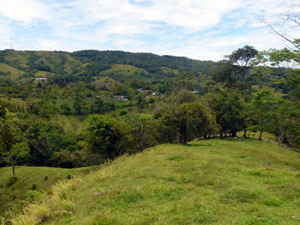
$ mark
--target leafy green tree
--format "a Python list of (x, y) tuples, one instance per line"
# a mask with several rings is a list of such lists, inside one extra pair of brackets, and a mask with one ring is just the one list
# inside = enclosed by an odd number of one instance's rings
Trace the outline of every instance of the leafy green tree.
[(247, 77), (247, 74), (251, 68), (253, 62), (254, 64), (255, 56), (257, 55), (258, 51), (252, 47), (247, 45), (242, 48), (240, 48), (232, 53), (231, 55), (227, 56), (225, 60), (221, 61), (219, 66), (213, 71), (212, 77), (215, 82), (223, 84), (228, 90), (233, 90), (237, 89), (242, 91), (248, 88), (252, 77), (249, 74)]
[(40, 108), (39, 113), (39, 115), (49, 120), (51, 117), (51, 116), (55, 115), (58, 111), (58, 109), (54, 104), (48, 103), (43, 103)]
[(87, 133), (87, 139), (92, 153), (97, 153), (102, 155), (106, 159), (112, 159), (126, 152), (126, 147), (130, 141), (129, 127), (123, 122), (110, 117), (97, 115), (98, 116), (93, 116), (89, 118), (88, 122)]
[(243, 80), (247, 72), (252, 65), (255, 60), (255, 56), (259, 53), (258, 52), (254, 47), (246, 45), (242, 48), (237, 49), (236, 51), (232, 52), (232, 54), (228, 56), (229, 59), (233, 64), (238, 66), (240, 70), (240, 79), (242, 79)]
[(220, 137), (221, 138), (223, 138), (223, 134), (227, 131), (231, 132), (232, 137), (236, 137), (238, 131), (242, 130), (245, 119), (244, 108), (245, 106), (242, 100), (241, 101), (241, 96), (236, 92), (232, 92), (222, 91), (222, 92), (215, 96), (211, 96), (212, 98), (210, 100), (210, 104), (216, 115), (216, 119), (218, 124), (221, 126)]
[(85, 115), (89, 113), (89, 110), (86, 103), (80, 96), (76, 96), (75, 99), (73, 106), (74, 110), (76, 115)]
[(190, 91), (183, 89), (181, 89), (178, 93), (178, 94), (173, 97), (171, 96), (169, 103), (170, 101), (170, 103), (178, 106), (184, 103), (191, 103), (196, 101), (197, 99), (196, 95), (194, 94)]
[(208, 134), (213, 133), (214, 129), (216, 132), (218, 128), (214, 118), (202, 104), (197, 102), (191, 103), (186, 103), (176, 106), (169, 107), (166, 111), (162, 113), (161, 121), (163, 122), (164, 127), (168, 130), (174, 130), (178, 132), (177, 141), (184, 144), (193, 137), (202, 136), (206, 138)]
[(51, 158), (53, 154), (63, 148), (67, 147), (69, 141), (62, 128), (56, 123), (52, 121), (48, 121), (44, 119), (35, 119), (37, 120), (27, 121), (28, 127), (26, 128), (25, 135), (28, 141), (28, 144), (30, 148), (30, 156), (28, 162), (29, 164), (34, 165), (47, 166), (51, 166)]
[(260, 133), (258, 139), (262, 141), (262, 135), (264, 130), (268, 130), (272, 125), (272, 120), (274, 117), (275, 113), (277, 109), (276, 104), (271, 92), (268, 90), (264, 90), (260, 92), (254, 93), (253, 97), (251, 101), (252, 110), (255, 114), (255, 124)]
[[(268, 51), (260, 52), (258, 59), (258, 65), (271, 66), (275, 67), (279, 72), (281, 77), (278, 82), (288, 87), (290, 90), (288, 93), (288, 98), (280, 105), (279, 110), (278, 116), (276, 121), (274, 121), (273, 127), (277, 127), (276, 135), (278, 135), (278, 139), (279, 143), (285, 142), (290, 145), (294, 147), (300, 147), (300, 131), (299, 127), (300, 121), (300, 71), (299, 67), (300, 61), (300, 38), (295, 39), (288, 36), (279, 32), (276, 28), (269, 24), (268, 25), (270, 29), (277, 35), (285, 41), (289, 48), (285, 48), (280, 50), (272, 49)], [(287, 15), (284, 25), (285, 24), (293, 25), (295, 30), (299, 29), (300, 27), (299, 17), (294, 15)]]
[(71, 108), (68, 103), (64, 103), (60, 106), (61, 110), (61, 113), (66, 115), (70, 115), (71, 113)]
[(155, 122), (152, 116), (143, 114), (131, 114), (126, 117), (126, 121), (130, 126), (131, 130), (130, 131), (134, 138), (138, 151), (140, 151), (144, 150), (144, 148), (152, 146), (158, 143), (157, 138), (157, 127)]
[(194, 78), (195, 76), (193, 72), (183, 72), (179, 74), (179, 85), (180, 89), (193, 90), (194, 86)]
[(20, 128), (12, 121), (5, 121), (2, 119), (0, 119), (0, 153), (2, 160), (3, 160), (11, 165), (12, 169), (13, 177), (15, 177), (15, 167), (18, 161), (19, 160), (24, 159), (29, 156), (30, 148), (29, 150), (28, 144), (26, 140), (22, 135), (22, 132)]
[(100, 98), (96, 98), (93, 105), (92, 106), (91, 111), (95, 113), (101, 113), (105, 112), (105, 102)]
[(272, 120), (272, 126), (269, 131), (273, 133), (277, 136), (279, 145), (283, 143), (295, 148), (300, 148), (300, 128), (299, 124), (300, 124), (299, 118), (300, 114), (300, 107), (292, 102), (288, 100), (282, 100), (277, 104), (277, 109), (273, 111)]

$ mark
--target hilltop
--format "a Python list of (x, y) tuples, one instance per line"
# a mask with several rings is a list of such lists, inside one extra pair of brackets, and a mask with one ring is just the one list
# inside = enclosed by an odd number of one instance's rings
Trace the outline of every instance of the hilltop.
[(263, 142), (251, 139), (226, 140), (211, 139), (209, 140), (191, 142), (187, 145), (165, 144), (153, 147), (133, 156), (123, 156), (104, 168), (90, 174), (75, 178), (69, 181), (59, 183), (51, 191), (51, 195), (34, 205), (29, 206), (23, 214), (15, 217), (13, 224), (23, 225), (46, 224), (155, 224), (294, 224), (299, 224), (300, 191), (300, 154), (272, 143)]

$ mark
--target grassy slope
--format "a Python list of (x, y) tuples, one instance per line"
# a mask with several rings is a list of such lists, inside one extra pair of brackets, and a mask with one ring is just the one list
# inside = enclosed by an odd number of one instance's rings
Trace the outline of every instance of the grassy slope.
[[(0, 214), (6, 210), (15, 207), (16, 209), (22, 204), (22, 200), (25, 200), (26, 192), (31, 189), (34, 183), (37, 191), (47, 191), (52, 185), (56, 183), (60, 180), (66, 179), (68, 175), (72, 176), (77, 174), (90, 172), (89, 171), (95, 167), (90, 167), (75, 169), (50, 168), (48, 167), (16, 167), (17, 182), (10, 186), (7, 186), (8, 181), (12, 176), (12, 171), (10, 167), (0, 168)], [(46, 175), (49, 178), (45, 179)]]
[(52, 191), (52, 195), (43, 201), (28, 208), (26, 214), (19, 216), (14, 220), (14, 224), (81, 224), (223, 224), (299, 224), (299, 220), (292, 216), (300, 216), (300, 154), (273, 144), (250, 139), (244, 140), (212, 140), (191, 143), (187, 146), (166, 144), (154, 147), (136, 156), (123, 157), (114, 162), (110, 166), (86, 176), (78, 177), (70, 181), (61, 183), (55, 186)]
[(0, 71), (6, 74), (10, 74), (9, 77), (14, 80), (24, 73), (24, 72), (17, 69), (13, 67), (3, 63), (0, 63)]
[[(101, 75), (110, 77), (110, 76), (114, 75), (116, 76), (121, 75), (126, 76), (132, 78), (143, 80), (149, 80), (149, 78), (145, 76), (147, 73), (147, 71), (143, 69), (131, 65), (127, 65), (115, 64), (112, 68), (101, 72)], [(114, 76), (113, 78), (115, 78)]]

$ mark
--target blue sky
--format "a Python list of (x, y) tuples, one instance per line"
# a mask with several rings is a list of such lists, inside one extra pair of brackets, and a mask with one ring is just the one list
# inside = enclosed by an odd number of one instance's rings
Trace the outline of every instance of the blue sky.
[(196, 59), (207, 60), (221, 60), (225, 54), (229, 54), (234, 50), (247, 44), (253, 46), (259, 50), (266, 50), (270, 48), (281, 48), (285, 46), (284, 42), (270, 31), (261, 19), (275, 26), (281, 31), (293, 37), (300, 37), (300, 33), (288, 25), (282, 26), (282, 19), (286, 13), (300, 13), (300, 7), (296, 0), (0, 0), (0, 49), (13, 48), (19, 50), (54, 50), (73, 51), (85, 49), (112, 50), (121, 50), (135, 52), (150, 52), (161, 55), (169, 55), (184, 56)]

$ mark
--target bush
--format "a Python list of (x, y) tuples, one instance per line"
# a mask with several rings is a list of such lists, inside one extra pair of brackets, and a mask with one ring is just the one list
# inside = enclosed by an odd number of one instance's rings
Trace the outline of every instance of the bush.
[(6, 185), (6, 187), (10, 187), (11, 186), (15, 183), (16, 183), (17, 179), (17, 177), (10, 177), (7, 182)]
[(41, 199), (42, 193), (38, 191), (34, 190), (29, 190), (26, 192), (25, 199), (30, 202), (36, 201), (40, 199)]
[(127, 111), (123, 110), (121, 111), (120, 111), (119, 115), (122, 116), (127, 115)]

